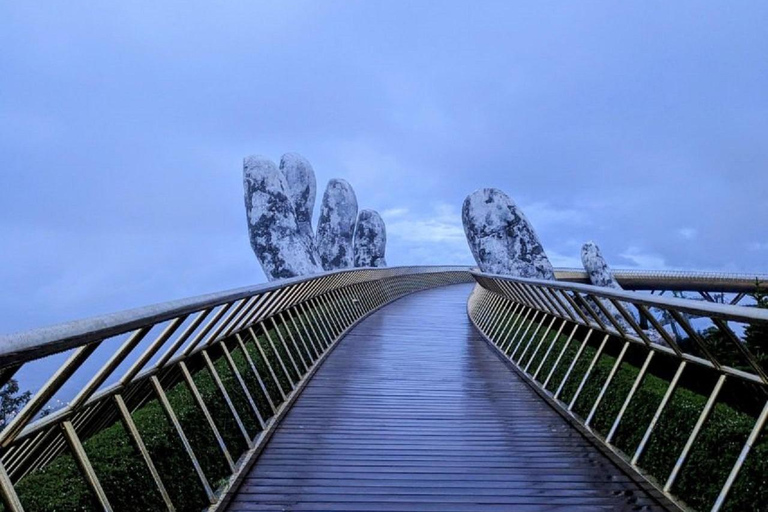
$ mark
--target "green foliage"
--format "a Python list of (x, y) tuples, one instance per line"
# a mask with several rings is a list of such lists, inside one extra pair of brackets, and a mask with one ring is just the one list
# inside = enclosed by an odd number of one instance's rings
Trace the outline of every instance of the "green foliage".
[(19, 394), (19, 387), (18, 382), (14, 379), (10, 379), (7, 383), (0, 388), (0, 428), (6, 425), (29, 400), (31, 397), (31, 392), (27, 391)]
[[(118, 421), (82, 442), (87, 454), (115, 511), (156, 511), (164, 508), (161, 496), (144, 462), (122, 424)], [(132, 413), (132, 417), (178, 511), (200, 511), (208, 502), (199, 479), (175, 430), (155, 398)], [(231, 344), (230, 353), (259, 412), (265, 421), (274, 413), (249, 365), (254, 364), (275, 406), (279, 407), (283, 400), (277, 386), (282, 386), (286, 394), (291, 390), (289, 378), (296, 381), (299, 377), (290, 359), (291, 356), (302, 373), (306, 371), (303, 361), (309, 357), (305, 349), (296, 350), (291, 343), (284, 344), (274, 328), (267, 331), (273, 343), (268, 342), (265, 332), (258, 333), (260, 352), (247, 334), (243, 338), (251, 362), (237, 344)], [(51, 512), (97, 510), (97, 503), (71, 455), (66, 451), (43, 468), (28, 474), (16, 484), (16, 489), (26, 510)], [(209, 483), (218, 486), (226, 484), (231, 470), (212, 430), (208, 425), (187, 384), (181, 381), (165, 391)], [(247, 442), (209, 368), (200, 361), (200, 367), (193, 371), (193, 380), (234, 462), (247, 451)], [(262, 428), (251, 404), (222, 352), (211, 349), (210, 353), (214, 368), (249, 437), (254, 438)], [(9, 386), (3, 396), (9, 411), (13, 411), (28, 400), (28, 394), (18, 394), (18, 386)], [(271, 377), (262, 353), (274, 368), (278, 382)], [(289, 373), (283, 373), (278, 354)], [(304, 323), (308, 329), (320, 327), (312, 323)], [(281, 333), (286, 341), (288, 333), (282, 326)]]
[[(701, 431), (673, 488), (672, 492), (696, 510), (709, 510), (718, 495), (751, 430), (756, 418), (721, 400), (716, 404), (710, 417)], [(642, 468), (663, 485), (666, 480), (708, 398), (690, 389), (697, 387), (711, 390), (710, 379), (714, 385), (714, 375), (695, 373), (689, 368), (683, 376), (691, 374), (691, 386), (687, 386), (685, 376), (674, 393), (648, 443), (640, 462)], [(658, 354), (625, 412), (612, 443), (631, 458), (668, 387), (675, 364)], [(768, 440), (765, 435), (757, 443), (743, 468), (725, 505), (724, 510), (737, 511), (763, 510), (768, 498)], [(592, 428), (603, 437), (607, 435), (637, 376), (645, 356), (643, 348), (631, 347), (617, 371), (592, 420)], [(616, 360), (622, 341), (614, 339), (609, 341), (585, 383), (574, 405), (574, 412), (584, 418), (588, 415)], [(566, 346), (567, 333), (560, 333), (545, 360), (545, 355), (555, 336), (551, 332), (543, 341), (535, 356), (529, 353), (520, 361), (524, 366), (532, 358), (528, 371), (532, 373), (541, 365), (537, 380), (544, 383), (555, 361)], [(567, 404), (573, 397), (597, 351), (601, 338), (594, 335), (582, 352), (561, 392), (560, 399)], [(566, 349), (547, 386), (550, 392), (557, 390), (584, 339), (584, 332), (577, 332)], [(726, 343), (715, 331), (706, 331), (702, 334), (718, 350), (717, 342)], [(546, 329), (541, 329), (530, 344), (529, 352), (534, 352)], [(768, 307), (768, 298), (763, 297), (758, 302), (758, 307)], [(751, 331), (754, 340), (763, 332), (755, 328)]]

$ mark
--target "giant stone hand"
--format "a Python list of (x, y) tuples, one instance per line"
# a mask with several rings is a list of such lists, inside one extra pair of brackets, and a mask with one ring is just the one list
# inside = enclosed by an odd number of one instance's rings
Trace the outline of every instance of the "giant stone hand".
[(358, 205), (355, 193), (350, 184), (342, 179), (331, 179), (327, 186), (322, 201), (315, 242), (323, 268), (327, 271), (354, 267), (353, 246), (356, 220), (358, 213)]
[(279, 168), (285, 177), (288, 195), (293, 205), (299, 232), (306, 240), (310, 246), (314, 246), (312, 220), (316, 195), (316, 180), (314, 171), (308, 160), (296, 153), (287, 153), (282, 156)]
[(359, 213), (354, 241), (354, 267), (386, 267), (385, 255), (386, 243), (386, 234), (385, 225), (379, 214), (373, 210), (364, 209)]
[(322, 271), (319, 259), (305, 237), (301, 234), (293, 203), (289, 194), (289, 187), (285, 177), (271, 160), (262, 156), (251, 156), (244, 159), (243, 174), (245, 203), (248, 225), (250, 243), (268, 279), (272, 280), (316, 273)]
[(465, 199), (462, 210), (462, 217), (465, 234), (471, 251), (481, 271), (489, 273), (514, 275), (518, 277), (555, 280), (554, 270), (533, 228), (519, 207), (502, 191), (492, 188), (476, 190)]
[(281, 159), (279, 168), (266, 157), (252, 156), (244, 159), (244, 191), (250, 243), (268, 279), (274, 280), (357, 266), (386, 267), (385, 257), (386, 235), (383, 221), (375, 211), (363, 211), (358, 219), (357, 201), (352, 187), (345, 180), (335, 179), (330, 181), (324, 195), (316, 238), (312, 229), (312, 220), (316, 191), (316, 178), (311, 164), (299, 154), (287, 153)]

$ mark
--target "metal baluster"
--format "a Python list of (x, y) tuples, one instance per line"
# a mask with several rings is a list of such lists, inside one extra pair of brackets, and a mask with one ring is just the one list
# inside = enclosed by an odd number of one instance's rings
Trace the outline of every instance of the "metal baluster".
[(577, 351), (557, 389), (554, 395), (554, 398), (557, 399), (562, 391), (579, 359), (585, 348), (590, 337), (593, 332), (590, 328), (584, 340)]
[[(557, 332), (549, 345), (532, 376), (532, 380), (536, 380), (540, 371), (547, 360), (552, 350), (557, 343), (567, 322), (564, 318)], [(573, 331), (574, 333), (577, 327), (575, 324)]]
[(213, 379), (215, 384), (222, 396), (246, 442), (249, 448), (253, 446), (253, 442), (228, 392), (224, 386), (219, 374), (215, 367), (206, 350), (202, 350), (202, 355), (206, 365)]
[(559, 354), (549, 371), (547, 376), (543, 384), (542, 383), (542, 388), (546, 389), (549, 382), (556, 370), (570, 345), (579, 325), (575, 323), (571, 332)]
[(291, 375), (288, 371), (287, 368), (272, 339), (263, 323), (257, 325), (259, 325), (266, 338), (271, 349), (273, 354), (277, 360), (287, 380), (290, 387), (291, 391), (295, 388), (295, 383)]
[(305, 348), (310, 359), (310, 366), (312, 366), (319, 356), (317, 349), (312, 343), (312, 340), (308, 332), (302, 325), (302, 329), (299, 328), (299, 325), (294, 318), (290, 309), (286, 311), (286, 315), (290, 321), (293, 327), (300, 339), (302, 344)]
[(568, 406), (568, 411), (572, 410), (574, 405), (593, 370), (603, 351), (609, 337), (607, 333), (603, 338), (600, 345), (598, 349), (595, 353), (581, 381)]
[(321, 356), (325, 348), (322, 336), (316, 331), (314, 324), (310, 320), (309, 316), (302, 304), (298, 304), (297, 308), (300, 314), (297, 314), (297, 322), (301, 325), (315, 352), (317, 359)]
[(505, 338), (514, 327), (514, 325), (519, 318), (521, 313), (522, 308), (525, 306), (518, 302), (514, 304), (514, 307), (503, 326), (497, 334), (497, 340), (492, 340), (498, 348)]
[(274, 316), (269, 319), (271, 322), (275, 332), (277, 334), (278, 338), (290, 361), (292, 367), (296, 373), (297, 378), (296, 381), (300, 380), (303, 373), (299, 368), (294, 358), (289, 346), (278, 325)]
[[(507, 354), (508, 350), (514, 342), (520, 330), (527, 320), (530, 313), (536, 311), (528, 307), (524, 315), (519, 315), (518, 320), (512, 327), (510, 330), (510, 334), (514, 329), (515, 331), (514, 335), (503, 341), (499, 348), (500, 348), (505, 355)], [(538, 314), (538, 311), (535, 313)]]
[(621, 420), (636, 392), (639, 387), (656, 352), (652, 351), (649, 351), (640, 370), (635, 379), (632, 386), (619, 411), (606, 438), (606, 443), (610, 444), (617, 430)]
[[(536, 328), (531, 336), (529, 337), (524, 349), (517, 361), (518, 364), (520, 364), (524, 355), (527, 351), (533, 340), (538, 333), (546, 318), (546, 314), (542, 314), (541, 318), (536, 325)], [(522, 337), (515, 350), (509, 358), (514, 361), (514, 357), (517, 352), (523, 345), (523, 340), (526, 339), (528, 332), (533, 324), (535, 320), (532, 320)], [(554, 316), (551, 320), (554, 321)]]
[(279, 380), (276, 375), (271, 365), (271, 364), (266, 356), (252, 327), (250, 327), (246, 330), (252, 335), (253, 342), (257, 349), (262, 359), (267, 367), (270, 374), (281, 396), (283, 403), (286, 399), (286, 395)]
[(220, 346), (226, 362), (236, 379), (253, 412), (257, 419), (260, 427), (263, 431), (265, 427), (265, 422), (256, 404), (254, 399), (249, 390), (229, 351), (224, 342), (220, 342)]
[[(528, 374), (528, 370), (538, 354), (541, 348), (545, 342), (553, 326), (555, 321), (559, 317), (553, 316), (551, 321), (547, 329), (544, 334), (540, 339), (535, 348), (529, 360), (523, 368), (524, 372)], [(562, 330), (563, 326), (565, 325), (565, 321), (563, 321), (560, 327), (555, 335), (556, 340)]]
[(153, 375), (150, 380), (159, 400), (160, 405), (174, 428), (187, 454), (191, 461), (199, 480), (208, 499), (212, 504), (216, 500), (212, 489), (187, 438), (179, 421), (157, 377)]
[(116, 393), (114, 400), (119, 411), (121, 420), (135, 447), (142, 457), (148, 469), (166, 507), (171, 512), (176, 511), (173, 504), (157, 469), (153, 462), (149, 453), (126, 405), (121, 395)]
[(4, 465), (0, 461), (0, 496), (7, 512), (24, 512), (24, 509), (21, 503)]
[(81, 442), (75, 431), (74, 427), (69, 420), (62, 422), (61, 427), (67, 442), (72, 452), (73, 457), (84, 476), (89, 486), (96, 496), (98, 502), (105, 512), (112, 512), (112, 507), (83, 447)]
[[(546, 314), (537, 326), (537, 328), (529, 339), (527, 344), (520, 356), (518, 360), (518, 365), (522, 365), (522, 363), (530, 347), (531, 347), (546, 319)], [(537, 345), (540, 346), (542, 342), (546, 337), (549, 333), (557, 317), (551, 316), (550, 322), (544, 332)], [(530, 364), (530, 360), (525, 366), (524, 371), (527, 371), (528, 364)], [(531, 360), (535, 355), (537, 348), (532, 355)]]
[(192, 376), (187, 367), (186, 363), (182, 361), (178, 364), (186, 385), (199, 409), (200, 409), (220, 448), (231, 471), (234, 472), (235, 468), (234, 461), (212, 416), (200, 393), (198, 388)]
[(722, 507), (746, 459), (761, 433), (768, 419), (768, 402), (766, 402), (749, 435), (737, 459), (712, 508), (712, 512), (718, 512)]
[(585, 421), (585, 426), (590, 426), (592, 420), (604, 396), (624, 358), (626, 352), (629, 346), (629, 342), (625, 342), (609, 373), (596, 398)]
[(726, 380), (726, 375), (722, 374), (719, 378), (714, 387), (694, 427), (663, 488), (664, 492), (669, 492), (674, 484), (677, 477), (684, 464), (697, 437), (715, 405), (717, 398)]
[(37, 415), (40, 411), (96, 349), (101, 342), (97, 342), (77, 348), (74, 352), (59, 368), (11, 421), (5, 429), (0, 432), (0, 447), (5, 448), (13, 441), (31, 419)]
[(631, 465), (636, 466), (655, 427), (667, 404), (675, 390), (682, 374), (686, 366), (686, 361), (682, 361), (678, 367), (676, 372), (665, 393), (646, 431), (631, 460)]
[[(327, 348), (332, 338), (329, 332), (326, 328), (325, 325), (318, 321), (317, 317), (312, 310), (311, 304), (305, 306), (303, 302), (299, 306), (313, 332), (322, 348), (321, 353), (323, 353)], [(322, 336), (318, 336), (318, 332), (323, 335)]]
[(238, 332), (235, 336), (241, 351), (244, 355), (248, 364), (251, 369), (252, 373), (256, 379), (262, 392), (269, 404), (273, 415), (276, 413), (276, 408), (268, 391), (251, 356), (240, 335)]
[(510, 345), (510, 349), (513, 342), (517, 341), (511, 354), (504, 353), (510, 358), (508, 359), (513, 360), (514, 356), (517, 352), (517, 350), (521, 347), (524, 340), (531, 327), (536, 321), (540, 313), (538, 310), (534, 310), (534, 314), (530, 321), (527, 324), (522, 334), (518, 340), (517, 332)]

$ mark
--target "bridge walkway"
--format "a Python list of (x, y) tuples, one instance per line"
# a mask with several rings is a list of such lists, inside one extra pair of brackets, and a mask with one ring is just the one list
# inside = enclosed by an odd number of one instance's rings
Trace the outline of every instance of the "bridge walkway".
[(663, 510), (662, 506), (560, 416), (511, 370), (471, 325), (466, 314), (466, 301), (472, 285), (458, 285), (421, 292), (402, 298), (365, 319), (342, 340), (305, 389), (243, 481), (229, 505), (229, 511), (323, 510), (328, 511), (526, 511)]

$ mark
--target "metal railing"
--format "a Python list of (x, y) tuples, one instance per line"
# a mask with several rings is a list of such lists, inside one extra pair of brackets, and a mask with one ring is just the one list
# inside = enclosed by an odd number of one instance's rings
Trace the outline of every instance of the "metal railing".
[[(754, 273), (756, 274), (666, 270), (657, 271), (645, 270), (622, 270), (618, 269), (613, 272), (615, 278), (625, 290), (658, 290), (703, 292), (750, 293), (754, 292), (757, 282), (768, 283), (768, 274)], [(571, 268), (555, 268), (555, 274), (557, 281), (565, 281), (583, 284), (590, 284), (589, 276), (584, 270)]]
[[(656, 487), (674, 502), (686, 507), (685, 500), (675, 493), (676, 485), (687, 471), (696, 471), (688, 463), (702, 433), (711, 421), (716, 404), (722, 403), (726, 383), (733, 386), (727, 405), (735, 411), (750, 411), (751, 429), (744, 433), (736, 459), (711, 461), (723, 465), (724, 480), (716, 497), (708, 503), (715, 512), (723, 507), (768, 419), (768, 373), (764, 367), (765, 359), (754, 353), (742, 338), (743, 329), (764, 326), (768, 320), (768, 309), (686, 300), (597, 287), (573, 282), (534, 280), (472, 272), (477, 284), (468, 302), (469, 318), (491, 343), (541, 395), (621, 463)], [(696, 421), (682, 429), (668, 427), (684, 379), (687, 387), (706, 399), (695, 402), (704, 405), (693, 413)], [(656, 451), (675, 450), (676, 455), (650, 469), (644, 466), (649, 447), (655, 440), (657, 445), (667, 443)], [(640, 403), (640, 390), (656, 386), (658, 403)], [(744, 292), (748, 279), (742, 277), (731, 289), (721, 281), (719, 291)], [(634, 276), (635, 280), (666, 281), (684, 279), (680, 276)], [(680, 328), (673, 332), (659, 320), (660, 315)], [(685, 284), (686, 290), (696, 290), (694, 279)], [(703, 321), (708, 322), (706, 331), (694, 326)], [(654, 437), (663, 431), (670, 435), (658, 441)], [(680, 392), (680, 404), (691, 395)], [(626, 418), (632, 414), (631, 426)]]
[[(162, 304), (0, 338), (0, 386), (6, 383), (22, 368), (53, 354), (68, 351), (68, 356), (0, 432), (0, 494), (6, 511), (20, 512), (25, 508), (15, 486), (26, 476), (43, 469), (64, 453), (71, 454), (99, 507), (111, 511), (110, 490), (103, 483), (84, 446), (85, 441), (120, 421), (162, 500), (163, 508), (177, 510), (167, 481), (134, 420), (135, 412), (150, 402), (158, 403), (180, 444), (211, 509), (222, 509), (229, 496), (227, 489), (240, 478), (315, 370), (346, 331), (369, 313), (406, 294), (423, 289), (472, 280), (467, 267), (396, 267), (338, 271)], [(199, 458), (201, 448), (190, 437), (169, 398), (169, 390), (181, 385), (192, 395), (198, 422), (207, 426), (227, 467), (227, 482), (217, 488)], [(242, 449), (237, 449), (223, 433), (221, 419), (202, 396), (198, 376), (205, 372), (224, 404), (228, 421), (236, 423)], [(78, 392), (62, 407), (45, 415), (47, 405), (65, 385), (76, 385)], [(96, 351), (102, 345), (108, 348), (106, 360), (97, 360)], [(83, 380), (82, 369), (97, 367)], [(247, 418), (252, 418), (257, 428), (251, 428)]]

